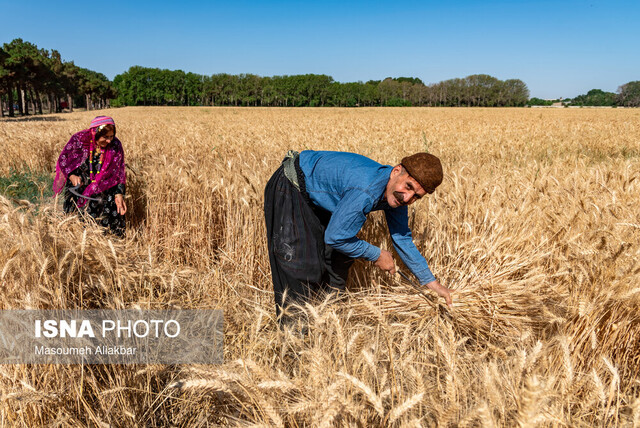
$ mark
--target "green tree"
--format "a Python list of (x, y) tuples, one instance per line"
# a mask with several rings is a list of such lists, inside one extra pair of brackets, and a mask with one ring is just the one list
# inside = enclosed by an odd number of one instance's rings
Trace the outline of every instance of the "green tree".
[(629, 107), (640, 107), (640, 81), (633, 81), (625, 84), (619, 87), (618, 90), (617, 103), (622, 106)]
[(554, 103), (553, 102), (552, 100), (546, 100), (534, 97), (529, 100), (528, 100), (527, 104), (531, 106), (550, 106)]
[(572, 100), (572, 105), (583, 106), (611, 106), (616, 105), (617, 98), (615, 93), (606, 92), (599, 89), (592, 89), (586, 94), (580, 95), (576, 97)]
[(406, 82), (411, 84), (414, 85), (424, 85), (423, 81), (421, 79), (413, 77), (400, 77), (392, 79), (400, 83)]
[(24, 88), (30, 75), (29, 68), (29, 46), (21, 39), (15, 39), (7, 44), (5, 43), (3, 48), (8, 55), (5, 61), (5, 67), (8, 71), (9, 79), (9, 99), (10, 107), (9, 116), (14, 116), (13, 105), (14, 101), (13, 99), (14, 91), (17, 96), (18, 108), (21, 115), (25, 114), (24, 103)]
[[(0, 48), (0, 112), (0, 116), (4, 118), (4, 94), (8, 94), (11, 89), (9, 86), (10, 78), (9, 70), (5, 67), (5, 62), (9, 55), (1, 46)], [(9, 109), (12, 114), (13, 109), (13, 105), (10, 105)]]
[(402, 92), (401, 83), (391, 78), (387, 78), (379, 83), (378, 88), (381, 100), (381, 104), (385, 106), (393, 106), (398, 104), (398, 100), (402, 100)]
[(504, 106), (520, 107), (524, 106), (529, 98), (530, 94), (529, 90), (527, 86), (522, 80), (518, 79), (509, 79), (504, 82), (505, 91), (505, 101)]

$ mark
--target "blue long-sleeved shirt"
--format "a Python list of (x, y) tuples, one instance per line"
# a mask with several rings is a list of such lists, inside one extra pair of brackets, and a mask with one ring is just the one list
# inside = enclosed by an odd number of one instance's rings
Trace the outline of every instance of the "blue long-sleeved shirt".
[(325, 242), (337, 250), (352, 258), (363, 258), (370, 261), (375, 261), (379, 258), (381, 249), (356, 237), (363, 225), (369, 212), (379, 210), (384, 210), (387, 223), (394, 246), (404, 263), (423, 284), (436, 280), (426, 260), (415, 246), (408, 224), (408, 210), (406, 206), (391, 208), (384, 199), (384, 193), (393, 167), (380, 164), (361, 155), (350, 153), (322, 151), (302, 151), (299, 158), (300, 166), (305, 177), (306, 189), (312, 202), (318, 206), (332, 213), (331, 218), (325, 232)]

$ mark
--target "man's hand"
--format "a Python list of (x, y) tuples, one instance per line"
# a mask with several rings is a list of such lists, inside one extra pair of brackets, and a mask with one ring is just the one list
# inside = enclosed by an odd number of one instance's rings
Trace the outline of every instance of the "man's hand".
[(81, 178), (79, 176), (75, 175), (71, 175), (70, 174), (69, 179), (74, 188), (75, 187), (81, 184), (82, 182)]
[(439, 295), (444, 298), (448, 307), (452, 309), (452, 298), (451, 296), (454, 291), (441, 285), (438, 280), (435, 280), (426, 284), (425, 284), (428, 288), (434, 291)]
[(390, 252), (382, 249), (379, 257), (375, 263), (374, 262), (375, 266), (384, 271), (388, 272), (393, 275), (396, 273), (395, 262), (394, 264), (393, 258)]
[(116, 194), (115, 197), (115, 201), (117, 208), (117, 210), (118, 214), (123, 215), (126, 213), (127, 209), (124, 199), (124, 196), (121, 194)]

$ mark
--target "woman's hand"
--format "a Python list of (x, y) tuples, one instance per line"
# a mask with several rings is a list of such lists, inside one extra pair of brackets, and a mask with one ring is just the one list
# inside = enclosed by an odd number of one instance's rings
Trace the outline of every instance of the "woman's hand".
[(82, 179), (79, 176), (75, 175), (70, 175), (69, 178), (73, 187), (76, 187), (82, 183)]
[(126, 204), (124, 200), (124, 196), (121, 194), (116, 194), (115, 197), (115, 201), (117, 209), (118, 214), (123, 215), (127, 212), (127, 208)]

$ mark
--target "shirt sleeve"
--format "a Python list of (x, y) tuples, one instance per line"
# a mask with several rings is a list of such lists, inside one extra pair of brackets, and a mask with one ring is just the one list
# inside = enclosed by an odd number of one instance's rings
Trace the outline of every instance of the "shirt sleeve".
[(385, 216), (394, 247), (404, 263), (419, 280), (422, 285), (437, 280), (429, 268), (427, 261), (414, 244), (411, 231), (408, 225), (408, 209), (405, 205), (397, 208), (385, 210)]
[(365, 241), (358, 239), (356, 236), (366, 221), (366, 214), (372, 210), (373, 202), (371, 198), (367, 193), (357, 189), (351, 189), (342, 197), (331, 217), (326, 229), (324, 238), (325, 243), (344, 254), (352, 258), (363, 258), (370, 261), (376, 261), (380, 255), (380, 249)]

